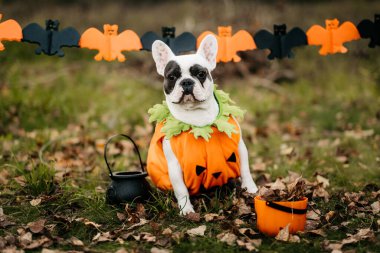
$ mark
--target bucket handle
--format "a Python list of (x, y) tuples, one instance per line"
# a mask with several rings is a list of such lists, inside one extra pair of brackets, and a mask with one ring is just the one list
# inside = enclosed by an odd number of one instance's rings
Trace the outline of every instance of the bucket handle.
[(300, 209), (292, 208), (280, 205), (273, 202), (268, 201), (267, 200), (266, 205), (277, 210), (293, 214), (306, 214), (307, 210), (307, 208), (303, 209)]
[(139, 150), (136, 144), (133, 140), (132, 138), (127, 135), (123, 134), (118, 134), (109, 138), (106, 143), (104, 149), (104, 158), (108, 169), (110, 173), (111, 177), (113, 177), (113, 173), (112, 172), (111, 167), (108, 162), (107, 157), (107, 149), (108, 145), (111, 141), (113, 138), (121, 136), (126, 138), (133, 144), (135, 152), (136, 152), (139, 158), (139, 160), (142, 172), (145, 172), (141, 157)]

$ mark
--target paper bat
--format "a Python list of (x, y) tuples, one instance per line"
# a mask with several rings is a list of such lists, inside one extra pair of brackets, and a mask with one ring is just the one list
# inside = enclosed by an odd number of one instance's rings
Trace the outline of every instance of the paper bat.
[(95, 28), (90, 28), (85, 31), (82, 35), (79, 43), (81, 48), (85, 48), (97, 50), (100, 52), (93, 58), (98, 61), (103, 59), (107, 61), (112, 61), (117, 58), (119, 62), (124, 62), (126, 58), (121, 52), (126, 51), (140, 50), (142, 47), (139, 36), (135, 32), (131, 30), (126, 30), (119, 34), (118, 33), (118, 25), (105, 24), (103, 27), (104, 33)]
[(370, 40), (368, 47), (373, 48), (376, 46), (380, 46), (380, 14), (375, 14), (374, 22), (370, 20), (366, 19), (361, 21), (358, 25), (357, 28), (360, 34), (361, 38), (369, 38)]
[(326, 25), (326, 29), (318, 25), (314, 25), (307, 31), (308, 45), (320, 45), (322, 46), (318, 53), (321, 55), (340, 53), (345, 53), (349, 50), (343, 46), (343, 43), (361, 38), (357, 29), (353, 23), (349, 22), (345, 22), (339, 26), (339, 19), (334, 19), (330, 20), (328, 19), (325, 21)]
[(151, 51), (152, 45), (155, 40), (160, 40), (167, 44), (171, 49), (176, 56), (180, 53), (190, 51), (196, 51), (196, 39), (194, 35), (188, 32), (185, 32), (176, 37), (175, 36), (175, 27), (162, 27), (162, 37), (151, 31), (146, 33), (141, 37), (142, 49), (143, 50)]
[(59, 20), (46, 20), (46, 29), (44, 29), (39, 25), (35, 23), (30, 24), (26, 26), (23, 30), (23, 41), (40, 45), (34, 52), (39, 55), (42, 52), (47, 55), (51, 56), (56, 54), (61, 57), (64, 57), (64, 52), (60, 49), (63, 47), (79, 47), (78, 43), (80, 38), (79, 34), (74, 28), (70, 27), (59, 31)]
[[(18, 23), (14, 20), (10, 19), (0, 23), (0, 51), (3, 51), (5, 48), (1, 41), (21, 41), (22, 37), (22, 29)], [(2, 18), (2, 14), (0, 14), (0, 22)]]
[(232, 36), (232, 26), (218, 26), (218, 35), (215, 34), (209, 31), (204, 32), (198, 37), (197, 42), (197, 46), (198, 48), (204, 37), (210, 34), (214, 35), (217, 39), (218, 43), (218, 47), (217, 62), (230, 62), (228, 61), (238, 62), (242, 60), (237, 54), (238, 51), (252, 50), (256, 48), (256, 46), (252, 37), (248, 32), (244, 30), (240, 30)]
[(272, 60), (275, 58), (281, 59), (286, 57), (290, 58), (295, 56), (292, 51), (292, 48), (300, 46), (307, 45), (307, 39), (306, 35), (303, 30), (297, 27), (293, 28), (287, 34), (286, 29), (286, 24), (280, 25), (274, 25), (274, 34), (273, 34), (266, 30), (261, 30), (257, 32), (254, 36), (254, 40), (256, 44), (259, 49), (270, 49), (270, 54), (268, 55), (268, 59)]

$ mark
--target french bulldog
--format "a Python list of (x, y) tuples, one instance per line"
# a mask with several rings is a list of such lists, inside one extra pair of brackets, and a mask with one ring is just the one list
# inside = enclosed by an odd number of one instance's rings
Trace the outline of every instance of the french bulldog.
[[(217, 39), (212, 35), (208, 35), (202, 41), (196, 53), (192, 54), (176, 56), (166, 44), (161, 41), (155, 41), (152, 46), (152, 55), (155, 62), (158, 74), (164, 77), (163, 89), (167, 105), (170, 112), (175, 119), (193, 126), (201, 127), (212, 124), (218, 115), (219, 111), (219, 106), (217, 101), (213, 94), (214, 90), (214, 82), (211, 73), (216, 67), (216, 59), (218, 48)], [(179, 162), (179, 158), (174, 153), (169, 139), (165, 138), (162, 143), (164, 153), (167, 163), (170, 181), (182, 215), (194, 212), (194, 208), (190, 201), (189, 191), (184, 181), (184, 175)], [(243, 189), (245, 187), (248, 193), (255, 193), (258, 189), (252, 178), (249, 167), (248, 152), (240, 133), (240, 139), (238, 142), (238, 149), (240, 160), (240, 176)], [(191, 154), (191, 149), (187, 152)]]

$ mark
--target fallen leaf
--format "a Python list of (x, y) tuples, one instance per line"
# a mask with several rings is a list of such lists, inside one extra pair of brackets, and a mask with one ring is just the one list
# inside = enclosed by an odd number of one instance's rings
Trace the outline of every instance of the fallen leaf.
[(322, 184), (322, 187), (325, 188), (329, 186), (330, 184), (328, 179), (320, 175), (319, 176), (318, 174), (316, 178), (318, 183)]
[(101, 227), (101, 225), (91, 221), (85, 218), (76, 218), (75, 221), (84, 223), (87, 226), (91, 226), (97, 229)]
[(219, 215), (215, 213), (208, 213), (204, 215), (204, 218), (206, 222), (209, 222), (215, 220)]
[(124, 213), (117, 212), (117, 214), (116, 214), (118, 219), (120, 219), (118, 220), (122, 222), (125, 221), (127, 217), (126, 216)]
[(246, 236), (250, 238), (254, 237), (258, 235), (258, 233), (256, 233), (253, 229), (249, 228), (241, 228), (237, 230), (239, 231), (239, 233)]
[(149, 221), (145, 219), (141, 218), (139, 223), (134, 224), (127, 228), (127, 230), (131, 230), (137, 227), (143, 226), (144, 225), (148, 223)]
[(192, 212), (187, 214), (186, 213), (185, 218), (188, 220), (195, 222), (199, 222), (201, 218), (199, 213)]
[(380, 201), (377, 201), (375, 202), (370, 205), (372, 209), (373, 214), (378, 214), (380, 211)]
[(174, 232), (169, 228), (167, 228), (163, 230), (162, 233), (164, 235), (170, 235)]
[(191, 229), (187, 230), (186, 233), (191, 236), (204, 236), (204, 234), (206, 230), (206, 225), (201, 225), (201, 226)]
[(30, 204), (33, 206), (38, 206), (41, 202), (42, 201), (41, 198), (36, 198), (38, 199), (34, 199), (30, 201)]
[(43, 231), (45, 225), (46, 219), (41, 219), (33, 222), (29, 222), (27, 225), (27, 226), (30, 230), (31, 232), (36, 233), (41, 233), (39, 232)]
[(222, 233), (217, 235), (217, 239), (218, 239), (222, 242), (224, 242), (231, 246), (234, 245), (237, 239), (237, 236), (235, 234), (228, 232), (224, 232), (226, 233)]
[(153, 253), (171, 253), (172, 251), (168, 249), (159, 248), (155, 247), (154, 247), (152, 248), (151, 248), (150, 252)]
[(112, 241), (111, 237), (110, 232), (100, 233), (100, 232), (96, 234), (92, 239), (93, 242), (101, 242)]
[[(44, 236), (38, 239), (33, 240), (30, 244), (24, 247), (26, 249), (35, 249), (40, 247), (44, 245), (49, 247), (52, 242), (50, 239), (45, 236)], [(45, 245), (48, 244), (49, 244), (49, 245)]]
[(238, 213), (237, 211), (238, 216), (246, 215), (247, 214), (251, 214), (253, 213), (251, 207), (246, 204), (244, 199), (243, 198), (239, 198), (236, 206), (238, 207)]
[(334, 217), (335, 213), (335, 211), (329, 211), (325, 216), (326, 221), (329, 222), (330, 222), (330, 220)]
[(323, 229), (317, 229), (313, 230), (307, 231), (308, 234), (311, 234), (320, 236), (325, 237), (327, 236)]
[(290, 224), (291, 223), (287, 224), (284, 228), (280, 230), (278, 234), (276, 235), (275, 239), (281, 241), (289, 241), (290, 234), (289, 233), (289, 228)]
[(70, 238), (70, 241), (72, 245), (77, 246), (84, 246), (84, 243), (80, 240), (77, 238), (73, 236), (73, 237)]

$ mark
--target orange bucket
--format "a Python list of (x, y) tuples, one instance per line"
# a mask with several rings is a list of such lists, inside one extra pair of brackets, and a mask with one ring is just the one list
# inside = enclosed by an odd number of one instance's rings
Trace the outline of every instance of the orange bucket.
[(270, 236), (276, 236), (281, 229), (285, 227), (289, 224), (289, 231), (292, 235), (298, 231), (303, 231), (305, 227), (307, 206), (308, 199), (305, 196), (302, 200), (296, 201), (288, 201), (272, 202), (264, 200), (260, 196), (256, 196), (254, 200), (257, 219), (257, 226), (260, 232)]

